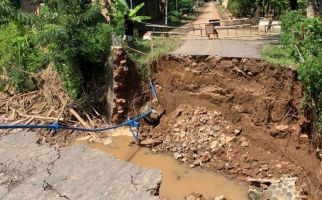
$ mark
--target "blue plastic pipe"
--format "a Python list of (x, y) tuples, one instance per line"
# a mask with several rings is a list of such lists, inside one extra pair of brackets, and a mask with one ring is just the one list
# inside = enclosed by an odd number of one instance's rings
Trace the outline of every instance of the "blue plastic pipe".
[(111, 127), (101, 128), (88, 128), (78, 127), (64, 126), (60, 125), (57, 123), (56, 122), (50, 125), (24, 125), (18, 124), (16, 125), (0, 124), (0, 129), (19, 129), (17, 128), (26, 129), (51, 129), (55, 131), (57, 131), (60, 129), (72, 130), (77, 131), (97, 132), (105, 131), (108, 130), (115, 129), (119, 128), (123, 126), (135, 127), (137, 128), (138, 127), (138, 123), (137, 121), (150, 115), (152, 111), (148, 111), (136, 117), (131, 120), (127, 120), (127, 121), (121, 124), (112, 126)]

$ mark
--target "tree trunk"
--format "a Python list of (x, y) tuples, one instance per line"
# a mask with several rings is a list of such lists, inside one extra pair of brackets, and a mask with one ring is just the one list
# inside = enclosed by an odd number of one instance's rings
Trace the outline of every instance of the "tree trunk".
[(165, 24), (167, 27), (168, 23), (168, 0), (165, 0)]
[(290, 0), (290, 6), (291, 10), (297, 10), (298, 8), (298, 1), (296, 0)]
[(316, 13), (315, 15), (316, 7), (316, 1), (314, 0), (308, 0), (307, 7), (306, 12), (307, 10), (307, 16), (308, 18), (312, 18), (315, 17)]

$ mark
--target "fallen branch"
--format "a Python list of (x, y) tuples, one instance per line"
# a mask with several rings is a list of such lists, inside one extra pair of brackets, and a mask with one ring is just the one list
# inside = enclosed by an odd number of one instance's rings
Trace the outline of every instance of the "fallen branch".
[(57, 117), (57, 122), (58, 120), (61, 116), (63, 113), (66, 106), (66, 102), (64, 102), (62, 107)]
[(88, 125), (82, 118), (81, 116), (80, 118), (80, 116), (74, 109), (70, 108), (69, 111), (85, 128), (90, 128), (90, 126), (88, 126)]
[[(91, 128), (80, 116), (74, 109), (70, 108), (69, 111), (85, 128)], [(92, 139), (99, 140), (99, 136), (98, 138), (97, 134), (89, 132), (89, 134), (94, 138)]]
[[(47, 117), (34, 115), (30, 115), (19, 113), (18, 114), (19, 116), (24, 117), (39, 119), (45, 120), (50, 121), (48, 120), (52, 121), (56, 121), (57, 119), (58, 118), (51, 117)], [(59, 118), (58, 121), (62, 121), (64, 120), (63, 118)]]
[(132, 48), (127, 46), (124, 47), (135, 52), (148, 56), (149, 55), (143, 52)]

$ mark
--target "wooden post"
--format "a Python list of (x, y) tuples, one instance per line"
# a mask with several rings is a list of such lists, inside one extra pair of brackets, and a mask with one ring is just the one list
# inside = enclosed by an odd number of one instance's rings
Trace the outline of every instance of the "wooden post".
[(165, 24), (167, 27), (168, 21), (168, 0), (165, 0)]
[(178, 0), (176, 0), (176, 11), (178, 11)]

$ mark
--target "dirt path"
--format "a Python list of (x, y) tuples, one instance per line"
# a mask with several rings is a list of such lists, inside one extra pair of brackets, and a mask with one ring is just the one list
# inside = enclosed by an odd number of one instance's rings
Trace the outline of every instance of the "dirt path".
[[(218, 30), (220, 40), (210, 40), (206, 38), (205, 33), (205, 24), (209, 22), (210, 19), (214, 19), (227, 20), (227, 16), (224, 15), (223, 10), (219, 11), (220, 7), (214, 2), (209, 2), (203, 7), (197, 11), (198, 15), (197, 19), (194, 21), (192, 23), (195, 30), (191, 30), (188, 36), (184, 35), (185, 42), (176, 50), (171, 54), (180, 55), (214, 55), (223, 57), (256, 58), (261, 58), (261, 49), (266, 45), (270, 43), (278, 41), (278, 38), (274, 37), (261, 38), (261, 40), (248, 38), (243, 38), (231, 40), (232, 39), (223, 39), (226, 37), (237, 35), (243, 36), (245, 34), (242, 29), (238, 30), (226, 30), (222, 29)], [(202, 33), (200, 30), (201, 27)]]
[(197, 24), (202, 23), (208, 23), (209, 21), (209, 19), (221, 19), (223, 20), (219, 14), (217, 9), (216, 4), (215, 2), (209, 2), (203, 7), (205, 8), (201, 9), (200, 14), (197, 18), (193, 23)]

